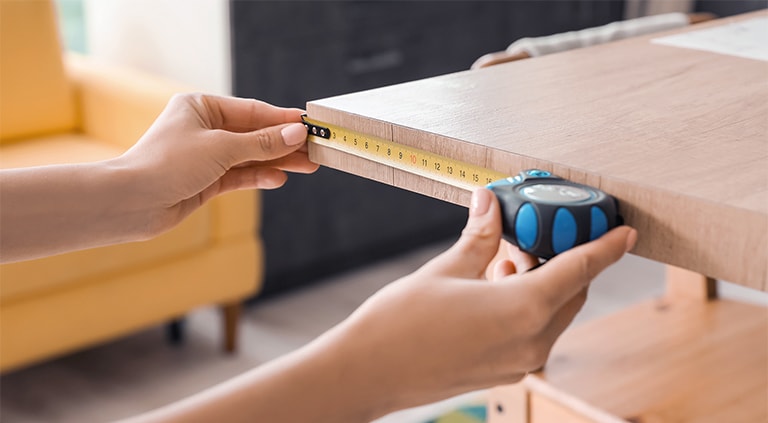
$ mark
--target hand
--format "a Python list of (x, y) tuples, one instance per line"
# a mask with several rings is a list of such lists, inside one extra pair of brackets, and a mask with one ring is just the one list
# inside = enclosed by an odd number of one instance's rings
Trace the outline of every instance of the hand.
[(306, 145), (306, 130), (301, 121), (302, 110), (280, 108), (256, 100), (195, 94), (176, 95), (139, 142), (117, 160), (123, 166), (137, 169), (136, 175), (145, 181), (142, 192), (135, 197), (135, 207), (146, 209), (153, 217), (152, 232), (161, 232), (172, 227), (211, 198), (229, 191), (241, 189), (272, 189), (282, 186), (287, 178), (285, 172), (313, 173), (319, 166), (308, 160)]
[(528, 372), (538, 369), (544, 364), (554, 343), (584, 303), (589, 282), (602, 270), (619, 259), (636, 241), (636, 231), (627, 227), (616, 228), (599, 239), (561, 254), (539, 268), (515, 275), (535, 263), (532, 257), (512, 250), (501, 252), (490, 282), (482, 277), (497, 252), (501, 238), (501, 214), (496, 198), (488, 189), (474, 192), (468, 223), (460, 239), (454, 246), (413, 273), (389, 285), (374, 295), (347, 319), (306, 346), (207, 391), (139, 418), (143, 422), (194, 421), (311, 421), (315, 422), (368, 421), (392, 411), (430, 402), (468, 391), (518, 381)]
[(364, 392), (370, 389), (373, 404), (376, 398), (390, 400), (387, 404), (378, 403), (377, 414), (442, 399), (459, 393), (518, 381), (527, 373), (543, 366), (556, 339), (565, 330), (584, 303), (589, 282), (605, 268), (620, 259), (635, 243), (637, 232), (628, 227), (616, 228), (599, 239), (558, 255), (541, 267), (526, 273), (515, 274), (515, 269), (524, 270), (535, 264), (531, 256), (518, 254), (519, 265), (504, 259), (495, 265), (491, 282), (482, 280), (487, 267), (497, 253), (501, 236), (501, 217), (496, 198), (489, 190), (474, 192), (469, 221), (459, 241), (451, 248), (412, 274), (386, 287), (372, 297), (338, 328), (348, 374), (360, 374), (363, 379), (355, 389)]
[(170, 229), (211, 198), (227, 191), (257, 188), (267, 189), (281, 186), (286, 180), (285, 171), (310, 173), (319, 167), (309, 161), (306, 152), (306, 130), (300, 122), (301, 110), (275, 107), (260, 101), (193, 94), (175, 96), (138, 143), (119, 157), (98, 162), (67, 164), (0, 170), (0, 223), (4, 229), (0, 241), (0, 263), (25, 260), (82, 249), (148, 239)]

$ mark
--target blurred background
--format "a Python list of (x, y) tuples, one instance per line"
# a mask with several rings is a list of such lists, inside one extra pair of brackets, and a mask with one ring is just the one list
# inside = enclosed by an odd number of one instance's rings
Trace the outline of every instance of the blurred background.
[[(465, 70), (481, 55), (504, 49), (516, 39), (592, 27), (624, 19), (669, 12), (707, 11), (722, 17), (767, 7), (761, 0), (380, 1), (113, 0), (55, 0), (61, 40), (65, 48), (114, 65), (130, 67), (179, 82), (201, 92), (257, 98), (281, 106), (302, 107), (311, 100)], [(340, 320), (381, 286), (411, 271), (446, 247), (459, 233), (466, 219), (466, 209), (325, 168), (310, 176), (292, 175), (281, 190), (262, 192), (255, 237), (263, 240), (264, 268), (258, 272), (259, 288), (246, 298), (239, 355), (221, 355), (212, 340), (218, 337), (217, 315), (208, 308), (177, 317), (168, 328), (154, 327), (7, 373), (0, 378), (2, 421), (101, 421), (127, 416), (188, 395), (300, 346)], [(586, 311), (584, 319), (609, 312), (634, 299), (662, 291), (662, 267), (634, 256), (623, 268), (625, 284), (606, 288), (594, 298), (595, 312)], [(171, 348), (157, 340), (167, 329), (178, 342), (185, 327), (187, 332), (184, 348)], [(656, 278), (658, 284), (632, 282)], [(409, 421), (403, 415), (390, 421)]]
[[(179, 80), (201, 91), (257, 98), (280, 106), (305, 108), (306, 101), (464, 70), (485, 53), (503, 50), (517, 38), (541, 36), (607, 24), (618, 20), (670, 12), (707, 11), (722, 17), (766, 7), (765, 0), (692, 0), (398, 1), (96, 0), (59, 0), (63, 31), (68, 48)], [(459, 207), (328, 169), (311, 176), (293, 176), (283, 189), (263, 193), (262, 235), (266, 248), (265, 280), (259, 299), (349, 269), (418, 247), (455, 236), (463, 223), (465, 212)]]

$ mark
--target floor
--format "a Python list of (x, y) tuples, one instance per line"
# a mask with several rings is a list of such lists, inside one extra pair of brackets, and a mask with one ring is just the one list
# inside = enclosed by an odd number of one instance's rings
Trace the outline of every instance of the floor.
[[(367, 297), (389, 282), (409, 273), (446, 248), (449, 244), (437, 244), (334, 277), (304, 289), (259, 303), (245, 310), (241, 330), (241, 348), (239, 354), (228, 356), (219, 351), (220, 322), (216, 310), (206, 308), (192, 312), (187, 322), (187, 339), (183, 346), (171, 346), (164, 342), (164, 328), (153, 328), (111, 343), (64, 357), (0, 377), (0, 419), (4, 422), (86, 422), (109, 421), (146, 411), (199, 391), (303, 345), (346, 317)], [(634, 256), (628, 256), (600, 276), (591, 289), (588, 301), (575, 323), (605, 315), (637, 300), (660, 295), (662, 291), (663, 266)], [(395, 413), (380, 419), (376, 423), (398, 423), (423, 422), (436, 413), (462, 402), (482, 400), (483, 392), (476, 392), (441, 403)], [(753, 293), (725, 283), (723, 295), (768, 304), (767, 296)]]

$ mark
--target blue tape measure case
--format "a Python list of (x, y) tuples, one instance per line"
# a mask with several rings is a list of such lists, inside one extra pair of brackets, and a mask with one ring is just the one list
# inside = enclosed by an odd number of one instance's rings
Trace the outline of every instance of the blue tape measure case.
[(541, 258), (548, 259), (573, 247), (598, 238), (612, 228), (623, 224), (623, 220), (618, 211), (618, 203), (615, 198), (600, 190), (595, 188), (565, 180), (546, 171), (534, 169), (529, 169), (516, 176), (493, 182), (487, 186), (498, 198), (501, 206), (504, 238), (522, 250)]

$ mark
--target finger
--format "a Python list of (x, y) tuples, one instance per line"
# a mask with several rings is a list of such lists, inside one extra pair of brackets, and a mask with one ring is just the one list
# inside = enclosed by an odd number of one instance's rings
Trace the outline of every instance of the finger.
[(539, 301), (541, 306), (549, 310), (557, 310), (588, 285), (592, 279), (607, 267), (620, 259), (624, 253), (633, 247), (637, 238), (637, 232), (630, 227), (622, 226), (610, 231), (598, 239), (567, 251), (549, 260), (545, 265), (524, 274), (520, 281), (531, 289), (533, 298)]
[(507, 243), (508, 242), (502, 239), (498, 248), (496, 254), (486, 269), (485, 276), (487, 280), (496, 280), (495, 271), (497, 265), (502, 261), (509, 261), (509, 257), (506, 246)]
[(501, 216), (498, 201), (493, 193), (486, 189), (479, 189), (473, 192), (468, 222), (464, 229), (460, 238), (451, 248), (425, 265), (421, 270), (438, 275), (477, 279), (481, 278), (489, 264), (496, 254), (501, 237)]
[(505, 240), (502, 240), (498, 251), (491, 263), (486, 272), (486, 278), (490, 280), (498, 280), (494, 272), (497, 264), (501, 261), (511, 261), (516, 269), (514, 273), (525, 273), (539, 264), (539, 259), (532, 255), (524, 252), (517, 247)]
[(517, 273), (517, 269), (515, 263), (510, 260), (501, 260), (496, 263), (493, 268), (493, 273), (492, 280), (499, 280), (511, 275)]
[(292, 123), (277, 125), (246, 133), (236, 133), (224, 131), (214, 131), (213, 136), (217, 148), (224, 156), (224, 165), (229, 168), (237, 164), (249, 161), (267, 161), (282, 158), (300, 149), (305, 142), (307, 135), (306, 129), (302, 123)]
[(249, 168), (240, 168), (232, 169), (225, 173), (219, 180), (219, 185), (215, 192), (209, 193), (212, 195), (219, 195), (231, 191), (247, 189), (273, 189), (281, 187), (287, 181), (287, 175), (283, 171), (272, 168), (251, 167)]
[(249, 167), (269, 167), (296, 173), (314, 173), (319, 167), (319, 165), (309, 160), (308, 155), (298, 151), (278, 159), (261, 162), (259, 161), (250, 161), (236, 165), (234, 168)]
[(206, 108), (211, 118), (212, 129), (221, 129), (236, 132), (248, 132), (285, 123), (296, 122), (301, 122), (301, 117), (305, 112), (299, 109), (278, 107), (258, 100), (253, 99), (207, 95), (196, 95)]
[(524, 252), (517, 247), (505, 241), (505, 248), (508, 258), (515, 263), (516, 268), (518, 269), (518, 273), (524, 273), (540, 264), (537, 257)]

